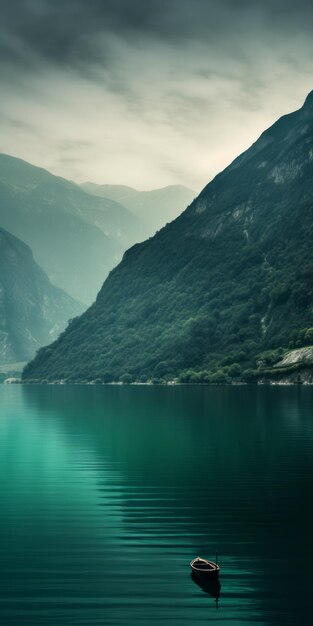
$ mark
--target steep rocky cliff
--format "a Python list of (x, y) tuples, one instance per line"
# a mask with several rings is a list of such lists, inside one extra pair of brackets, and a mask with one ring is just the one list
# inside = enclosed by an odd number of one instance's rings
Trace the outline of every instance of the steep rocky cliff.
[(24, 243), (0, 227), (0, 364), (26, 361), (30, 359), (40, 347), (53, 341), (66, 326), (68, 319), (82, 312), (82, 306), (62, 291), (51, 284), (47, 276), (34, 261), (31, 251)]
[(283, 117), (261, 135), (253, 145), (210, 183), (184, 213), (149, 240), (128, 250), (119, 266), (112, 271), (102, 288), (95, 304), (79, 319), (74, 321), (63, 336), (27, 366), (24, 379), (111, 380), (141, 380), (179, 377), (183, 381), (223, 382), (241, 377), (252, 379), (263, 351), (298, 346), (312, 325), (313, 284), (313, 91), (301, 109)]

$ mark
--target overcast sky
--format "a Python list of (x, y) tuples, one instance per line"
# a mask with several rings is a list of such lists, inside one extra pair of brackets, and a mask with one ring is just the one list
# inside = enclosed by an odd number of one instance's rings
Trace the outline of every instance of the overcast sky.
[(262, 131), (283, 114), (300, 107), (308, 92), (313, 89), (313, 8), (310, 0), (60, 0), (0, 0), (0, 72), (1, 86), (0, 109), (0, 150), (19, 157), (78, 182), (89, 180), (100, 183), (127, 184), (142, 189), (180, 183), (199, 190), (239, 153), (250, 145)]

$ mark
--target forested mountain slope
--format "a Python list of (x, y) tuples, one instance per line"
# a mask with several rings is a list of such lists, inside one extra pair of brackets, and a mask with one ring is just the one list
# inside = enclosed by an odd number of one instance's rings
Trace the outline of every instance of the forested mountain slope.
[(0, 364), (26, 361), (33, 357), (39, 347), (53, 341), (66, 326), (68, 319), (82, 312), (82, 306), (61, 290), (53, 286), (46, 275), (34, 261), (31, 251), (24, 243), (0, 227)]
[(66, 332), (50, 347), (41, 351), (24, 372), (24, 379), (109, 380), (179, 377), (183, 380), (227, 380), (242, 375), (247, 378), (260, 361), (260, 352), (301, 344), (310, 334), (309, 330), (313, 325), (313, 91), (300, 110), (283, 117), (261, 135), (257, 142), (211, 182), (184, 213), (149, 240), (128, 250), (119, 266), (112, 271), (103, 286), (94, 305), (78, 319), (74, 320)]
[(117, 203), (108, 199), (97, 198), (85, 192), (77, 185), (21, 160), (4, 154), (0, 154), (0, 225), (30, 245), (36, 260), (47, 273), (51, 281), (65, 290), (74, 297), (89, 305), (94, 300), (107, 273), (121, 259), (123, 251), (129, 246), (145, 237), (146, 231), (140, 220), (124, 207)]

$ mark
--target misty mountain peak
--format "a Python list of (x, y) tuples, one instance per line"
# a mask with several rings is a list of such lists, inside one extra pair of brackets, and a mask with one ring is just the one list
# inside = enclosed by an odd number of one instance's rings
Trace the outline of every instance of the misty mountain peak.
[(311, 90), (307, 96), (304, 103), (304, 106), (312, 106), (313, 104), (313, 90)]
[(313, 95), (309, 94), (305, 107), (281, 118), (242, 155), (205, 187), (198, 198), (176, 219), (147, 241), (132, 248), (106, 280), (94, 305), (52, 346), (29, 364), (24, 374), (25, 379), (66, 379), (70, 381), (99, 379), (104, 382), (122, 380), (126, 374), (131, 380), (162, 378), (189, 380), (190, 370), (197, 373), (199, 380), (215, 380), (216, 373), (223, 380), (233, 376), (233, 372), (248, 371), (258, 365), (258, 355), (265, 350), (284, 349), (311, 327), (313, 298), (312, 277), (313, 268), (312, 259), (313, 232), (312, 223), (312, 156), (313, 152), (312, 107)]
[(304, 103), (302, 108), (303, 112), (307, 114), (312, 115), (313, 111), (313, 89), (307, 96)]

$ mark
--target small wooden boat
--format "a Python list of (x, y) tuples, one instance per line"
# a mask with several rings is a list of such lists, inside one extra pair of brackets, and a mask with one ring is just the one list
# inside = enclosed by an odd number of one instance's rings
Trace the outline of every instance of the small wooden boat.
[(191, 561), (190, 565), (192, 570), (196, 575), (200, 576), (213, 578), (218, 576), (220, 569), (218, 564), (208, 560), (200, 557), (197, 557)]

